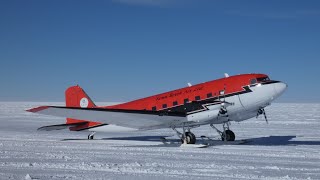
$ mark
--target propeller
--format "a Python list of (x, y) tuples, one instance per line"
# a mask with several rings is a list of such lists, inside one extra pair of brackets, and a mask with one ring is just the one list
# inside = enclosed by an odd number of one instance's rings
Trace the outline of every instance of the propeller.
[(260, 117), (258, 116), (262, 114), (263, 114), (265, 118), (267, 125), (268, 123), (268, 119), (264, 108), (261, 108), (260, 110), (259, 108), (256, 118)]
[[(234, 103), (227, 102), (226, 99), (225, 93), (226, 91), (226, 85), (224, 85), (224, 89), (221, 91), (220, 92), (219, 100), (221, 103), (221, 108), (220, 108), (218, 116), (220, 116), (220, 115), (225, 117), (229, 117), (227, 107), (231, 105), (234, 105)], [(220, 99), (223, 94), (223, 101)]]

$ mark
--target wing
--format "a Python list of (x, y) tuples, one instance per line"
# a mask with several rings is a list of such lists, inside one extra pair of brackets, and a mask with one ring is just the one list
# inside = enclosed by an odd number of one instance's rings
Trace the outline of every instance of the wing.
[(78, 123), (74, 123), (66, 124), (60, 124), (56, 125), (44, 126), (37, 129), (40, 131), (49, 131), (56, 130), (60, 130), (72, 127), (76, 127), (78, 126), (85, 125), (89, 122), (82, 122)]
[(126, 127), (138, 129), (153, 129), (169, 127), (175, 126), (175, 124), (180, 124), (183, 122), (187, 121), (186, 114), (187, 113), (177, 112), (158, 111), (138, 110), (112, 109), (98, 108), (84, 108), (70, 107), (48, 106), (43, 106), (28, 110), (26, 111), (47, 115), (51, 115), (60, 117), (64, 117), (83, 120), (93, 121), (97, 121), (103, 123), (116, 125)]

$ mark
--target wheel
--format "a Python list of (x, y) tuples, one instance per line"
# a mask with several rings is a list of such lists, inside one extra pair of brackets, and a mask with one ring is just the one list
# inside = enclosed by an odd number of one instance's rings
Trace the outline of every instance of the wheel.
[(94, 135), (88, 135), (88, 139), (90, 140), (94, 139)]
[[(223, 142), (224, 140), (228, 141), (234, 141), (235, 139), (235, 133), (234, 135), (233, 131), (229, 130), (225, 130), (227, 131), (223, 132), (221, 137)], [(226, 134), (226, 139), (225, 137)]]
[[(186, 132), (185, 135), (187, 143), (188, 144), (195, 144), (196, 142), (196, 138), (194, 134), (190, 132)], [(184, 143), (184, 141), (185, 140), (181, 139), (181, 142)]]

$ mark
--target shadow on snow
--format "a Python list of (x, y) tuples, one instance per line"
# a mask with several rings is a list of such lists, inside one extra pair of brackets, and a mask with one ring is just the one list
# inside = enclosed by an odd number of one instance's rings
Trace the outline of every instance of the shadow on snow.
[[(244, 142), (238, 144), (235, 142), (224, 142), (220, 140), (203, 140), (199, 137), (197, 141), (199, 143), (208, 143), (211, 145), (245, 145), (266, 146), (284, 146), (311, 145), (320, 145), (320, 141), (298, 141), (292, 140), (297, 137), (295, 136), (271, 136), (267, 137), (263, 137), (238, 140)], [(100, 139), (89, 140), (87, 141), (115, 140), (124, 141), (142, 141), (157, 142), (161, 142), (161, 140), (159, 139), (170, 137), (172, 136), (132, 136), (130, 137), (116, 137), (104, 138)], [(170, 138), (169, 140), (171, 144), (180, 144), (180, 140), (178, 139), (174, 139)], [(64, 139), (61, 141), (76, 140), (86, 140), (88, 139)]]
[(320, 145), (320, 141), (299, 141), (291, 140), (297, 137), (295, 136), (270, 136), (268, 137), (264, 137), (248, 139), (249, 142), (245, 145), (257, 145), (272, 146), (289, 145)]

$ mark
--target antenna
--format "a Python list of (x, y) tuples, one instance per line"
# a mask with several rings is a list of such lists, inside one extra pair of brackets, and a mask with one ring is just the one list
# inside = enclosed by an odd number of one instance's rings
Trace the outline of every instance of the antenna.
[(224, 73), (225, 78), (226, 78), (230, 77), (228, 73)]
[(187, 84), (190, 88), (192, 85), (191, 83), (187, 83)]

